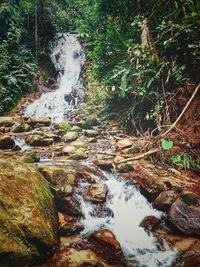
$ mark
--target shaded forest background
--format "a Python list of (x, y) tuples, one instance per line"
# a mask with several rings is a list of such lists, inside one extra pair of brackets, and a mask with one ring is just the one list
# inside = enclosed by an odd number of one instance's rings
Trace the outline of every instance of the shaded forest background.
[[(184, 0), (180, 1), (170, 0), (149, 1), (135, 0), (92, 0), (52, 0), (1, 0), (0, 11), (0, 93), (0, 113), (8, 111), (16, 104), (20, 97), (37, 87), (37, 82), (42, 70), (44, 81), (48, 79), (53, 73), (49, 57), (49, 43), (54, 37), (56, 33), (74, 32), (78, 33), (85, 47), (88, 61), (86, 65), (88, 86), (96, 86), (95, 95), (92, 96), (94, 103), (103, 103), (103, 112), (101, 116), (105, 117), (112, 116), (120, 118), (121, 126), (129, 132), (139, 133), (146, 129), (161, 128), (163, 124), (170, 124), (180, 111), (174, 98), (185, 88), (194, 88), (199, 81), (200, 63), (199, 41), (200, 37), (200, 2), (193, 0)], [(188, 96), (192, 92), (186, 89)]]

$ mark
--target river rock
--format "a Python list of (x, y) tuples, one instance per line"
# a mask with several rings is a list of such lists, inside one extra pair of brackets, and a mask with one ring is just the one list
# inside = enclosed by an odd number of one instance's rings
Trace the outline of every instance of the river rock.
[(95, 137), (99, 135), (99, 131), (98, 130), (88, 129), (89, 130), (85, 130), (85, 135), (88, 137)]
[(168, 214), (167, 219), (168, 221), (182, 232), (185, 234), (197, 235), (200, 236), (200, 200), (199, 196), (193, 193), (186, 193), (182, 195), (181, 196), (181, 197), (177, 199), (171, 207)]
[(74, 152), (76, 153), (71, 154), (70, 157), (71, 159), (76, 160), (82, 160), (88, 158), (88, 154), (86, 150), (87, 149), (81, 148), (78, 149)]
[(70, 130), (71, 132), (75, 132), (80, 133), (82, 130), (82, 128), (78, 126), (74, 125)]
[(58, 255), (55, 255), (53, 259), (48, 263), (43, 266), (44, 267), (93, 267), (115, 267), (112, 265), (110, 265), (106, 263), (100, 258), (90, 249), (81, 249), (83, 250), (72, 248), (71, 248), (60, 251)]
[(152, 231), (159, 225), (161, 221), (160, 219), (155, 217), (156, 216), (146, 216), (142, 221), (139, 226), (145, 229), (145, 231)]
[(27, 122), (30, 126), (35, 127), (38, 123), (39, 125), (44, 127), (45, 126), (50, 126), (51, 124), (51, 119), (47, 117), (31, 117), (33, 118), (29, 118), (27, 121)]
[(57, 236), (58, 220), (52, 195), (47, 182), (37, 170), (34, 166), (8, 158), (0, 158), (0, 215), (0, 258), (1, 260), (0, 265), (12, 267), (33, 265), (44, 259), (52, 253), (57, 245), (58, 240)]
[(67, 215), (75, 217), (78, 217), (82, 216), (82, 212), (80, 203), (77, 198), (73, 197), (69, 196), (71, 197), (65, 197), (57, 201), (57, 207), (59, 211)]
[(67, 183), (73, 186), (77, 184), (77, 179), (75, 173), (75, 171), (71, 169), (68, 169), (51, 166), (43, 166), (39, 168), (39, 169), (42, 174), (47, 180), (48, 182), (54, 186), (61, 186), (61, 187)]
[(133, 141), (132, 141), (128, 139), (122, 139), (117, 142), (117, 147), (120, 149), (122, 149), (130, 147), (133, 145)]
[(48, 146), (52, 144), (53, 144), (54, 140), (53, 138), (46, 138), (45, 136), (39, 135), (31, 135), (26, 138), (26, 142), (29, 143), (30, 146)]
[(97, 231), (90, 235), (89, 239), (90, 239), (92, 243), (94, 243), (95, 252), (97, 252), (99, 256), (103, 257), (104, 258), (109, 262), (115, 263), (119, 263), (123, 261), (123, 255), (120, 243), (117, 240), (114, 234), (108, 229), (105, 229)]
[(65, 236), (69, 236), (74, 235), (80, 233), (83, 229), (84, 231), (84, 225), (79, 222), (66, 222), (59, 227), (59, 231), (60, 235)]
[(114, 213), (113, 212), (110, 208), (103, 205), (96, 205), (96, 207), (95, 207), (89, 212), (90, 214), (90, 216), (98, 218), (101, 218), (114, 217)]
[(65, 146), (62, 151), (64, 155), (74, 154), (77, 149), (77, 148), (71, 145), (67, 145), (69, 146)]
[(79, 136), (77, 132), (69, 132), (62, 137), (62, 138), (64, 142), (71, 142), (76, 140)]
[(161, 192), (161, 194), (154, 200), (152, 204), (153, 206), (153, 208), (163, 211), (167, 211), (173, 203), (177, 194), (172, 190), (170, 190), (166, 191)]
[(10, 149), (14, 148), (15, 144), (15, 142), (13, 138), (14, 137), (4, 135), (2, 136), (0, 136), (0, 149)]
[(1, 126), (6, 127), (10, 127), (15, 124), (16, 119), (14, 118), (16, 117), (2, 117), (1, 115), (0, 120), (0, 128)]
[(94, 160), (93, 163), (97, 166), (103, 170), (110, 171), (112, 168), (113, 170), (113, 159), (106, 159), (108, 160), (103, 159), (101, 160)]
[(22, 123), (17, 123), (13, 125), (11, 129), (12, 132), (16, 133), (27, 132), (32, 130), (32, 127), (30, 125), (26, 124), (23, 125)]
[(90, 200), (96, 202), (104, 202), (106, 198), (108, 190), (108, 188), (106, 184), (100, 183), (94, 183), (96, 184), (92, 184), (89, 188)]

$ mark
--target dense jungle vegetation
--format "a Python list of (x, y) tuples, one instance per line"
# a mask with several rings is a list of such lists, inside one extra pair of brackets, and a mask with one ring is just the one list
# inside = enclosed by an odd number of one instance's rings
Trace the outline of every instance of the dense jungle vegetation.
[(160, 127), (163, 123), (170, 124), (170, 113), (171, 109), (170, 100), (176, 92), (176, 88), (190, 80), (195, 83), (199, 82), (198, 72), (200, 71), (199, 59), (200, 21), (200, 2), (196, 0), (166, 0), (152, 1), (136, 0), (132, 1), (128, 0), (56, 0), (52, 1), (48, 0), (2, 0), (0, 8), (0, 21), (1, 25), (0, 36), (1, 41), (0, 48), (0, 78), (0, 113), (10, 110), (21, 96), (33, 89), (37, 82), (38, 71), (40, 67), (45, 68), (48, 75), (49, 70), (44, 67), (48, 65), (48, 45), (57, 32), (67, 32), (71, 31), (79, 33), (84, 43), (90, 68), (89, 78), (98, 82), (98, 91), (95, 97), (96, 101), (104, 103), (104, 112), (101, 116), (119, 116), (125, 129), (136, 132), (153, 127)]

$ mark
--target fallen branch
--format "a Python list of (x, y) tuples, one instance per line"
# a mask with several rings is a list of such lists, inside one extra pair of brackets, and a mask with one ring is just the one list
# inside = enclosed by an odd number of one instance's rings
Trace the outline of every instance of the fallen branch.
[(188, 107), (194, 98), (198, 91), (200, 87), (200, 84), (198, 84), (198, 85), (193, 93), (191, 97), (184, 108), (179, 116), (176, 120), (168, 130), (162, 134), (161, 133), (161, 137), (165, 136), (167, 134), (175, 127), (182, 117)]
[(108, 155), (106, 156), (111, 156), (116, 157), (114, 156), (126, 157), (130, 157), (130, 155), (124, 154), (115, 153), (103, 152), (97, 152), (97, 154)]
[(137, 160), (145, 157), (146, 156), (153, 154), (154, 154), (160, 151), (160, 149), (158, 148), (154, 149), (153, 149), (147, 152), (141, 154), (134, 157), (132, 157), (119, 161), (117, 164), (125, 163), (129, 161)]

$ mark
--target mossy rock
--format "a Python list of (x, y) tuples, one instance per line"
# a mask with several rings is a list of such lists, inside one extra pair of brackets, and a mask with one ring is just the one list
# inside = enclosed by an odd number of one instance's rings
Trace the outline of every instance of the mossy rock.
[(77, 126), (73, 126), (70, 130), (71, 132), (75, 132), (79, 133), (83, 131), (82, 130), (81, 127)]
[(12, 160), (5, 158), (1, 158), (0, 161), (0, 230), (0, 266), (7, 267), (13, 267), (36, 264), (43, 261), (52, 254), (56, 247), (58, 239), (57, 235), (58, 227), (58, 219), (52, 194), (47, 182), (34, 166), (20, 161)]
[(64, 121), (60, 123), (59, 126), (59, 130), (63, 132), (64, 133), (65, 133), (69, 130), (70, 130), (72, 126), (67, 122)]
[(89, 129), (93, 126), (96, 126), (98, 123), (98, 121), (96, 117), (95, 116), (91, 116), (87, 119), (86, 120), (82, 127), (85, 129)]
[(83, 153), (78, 154), (80, 153), (75, 153), (71, 155), (70, 154), (70, 159), (77, 160), (82, 160), (88, 158), (87, 154)]

